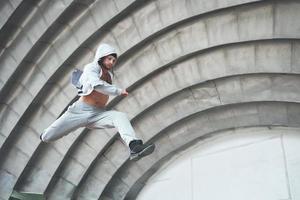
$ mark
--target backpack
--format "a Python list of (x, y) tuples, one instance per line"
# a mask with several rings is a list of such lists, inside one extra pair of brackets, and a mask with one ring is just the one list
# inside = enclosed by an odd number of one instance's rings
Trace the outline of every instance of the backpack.
[(71, 81), (72, 85), (74, 85), (77, 89), (81, 89), (82, 88), (82, 84), (79, 82), (79, 80), (83, 72), (82, 70), (78, 69), (74, 69), (71, 75)]

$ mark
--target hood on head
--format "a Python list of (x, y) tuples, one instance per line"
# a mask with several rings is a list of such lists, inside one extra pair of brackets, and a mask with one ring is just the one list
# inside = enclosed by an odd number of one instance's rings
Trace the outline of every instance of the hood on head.
[(101, 58), (111, 54), (116, 54), (117, 56), (116, 50), (111, 46), (107, 44), (100, 44), (97, 49), (95, 56), (94, 61), (96, 61), (96, 62)]

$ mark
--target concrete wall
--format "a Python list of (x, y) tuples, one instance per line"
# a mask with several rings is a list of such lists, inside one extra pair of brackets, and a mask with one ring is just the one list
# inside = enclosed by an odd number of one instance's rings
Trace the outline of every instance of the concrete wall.
[(154, 174), (148, 181), (138, 196), (137, 200), (164, 199), (168, 200), (175, 199), (209, 199), (213, 200), (222, 199), (242, 199), (246, 200), (255, 199), (262, 200), (285, 199), (299, 199), (300, 176), (299, 172), (299, 157), (298, 153), (300, 144), (299, 129), (281, 128), (257, 127), (255, 128), (243, 128), (218, 132), (214, 136), (200, 141), (183, 151), (178, 153), (170, 160), (160, 167), (159, 171)]
[[(299, 0), (277, 1), (231, 0), (222, 1), (190, 0), (72, 0), (28, 0), (20, 1), (10, 0), (0, 2), (0, 48), (0, 199), (7, 199), (13, 190), (42, 193), (49, 199), (135, 199), (149, 178), (166, 162), (181, 151), (218, 132), (246, 127), (285, 127), (288, 132), (300, 126), (300, 113), (299, 100), (300, 45)], [(109, 107), (127, 113), (139, 137), (146, 141), (154, 142), (157, 148), (154, 154), (137, 162), (129, 162), (128, 157), (128, 150), (119, 139), (117, 131), (113, 129), (103, 130), (95, 130), (79, 129), (58, 141), (48, 144), (40, 143), (39, 134), (55, 120), (76, 97), (76, 91), (69, 83), (70, 73), (75, 67), (81, 68), (92, 59), (95, 49), (101, 41), (114, 45), (119, 53), (118, 64), (115, 68), (115, 84), (128, 89), (131, 94), (125, 98), (111, 98)]]

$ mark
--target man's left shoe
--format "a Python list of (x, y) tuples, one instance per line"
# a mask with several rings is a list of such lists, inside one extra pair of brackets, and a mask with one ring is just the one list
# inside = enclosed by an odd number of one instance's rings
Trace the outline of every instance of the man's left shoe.
[(136, 161), (143, 157), (144, 157), (153, 153), (154, 149), (155, 149), (155, 145), (153, 144), (143, 144), (142, 140), (134, 140), (129, 143), (130, 150), (130, 160)]

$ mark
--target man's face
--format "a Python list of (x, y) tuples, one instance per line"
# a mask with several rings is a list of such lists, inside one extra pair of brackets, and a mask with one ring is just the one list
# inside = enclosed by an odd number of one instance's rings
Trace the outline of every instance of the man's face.
[(117, 59), (113, 56), (111, 55), (109, 55), (103, 58), (103, 63), (101, 64), (103, 64), (105, 68), (109, 69), (109, 70), (113, 68), (116, 63)]

